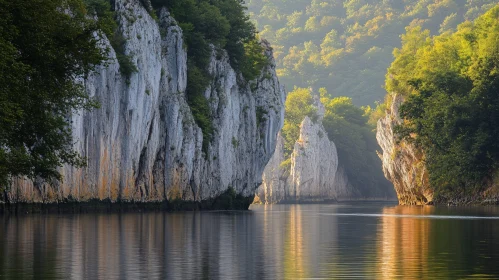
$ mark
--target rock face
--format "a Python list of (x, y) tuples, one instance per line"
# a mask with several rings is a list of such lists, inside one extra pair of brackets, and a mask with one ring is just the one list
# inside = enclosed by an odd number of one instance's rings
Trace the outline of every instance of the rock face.
[(403, 205), (423, 205), (433, 202), (433, 191), (430, 189), (428, 181), (428, 174), (423, 161), (424, 154), (411, 144), (404, 141), (397, 143), (397, 139), (393, 129), (403, 122), (399, 115), (399, 108), (403, 101), (403, 96), (396, 94), (392, 96), (393, 101), (385, 117), (379, 120), (377, 126), (377, 140), (382, 150), (381, 155), (385, 177), (393, 183), (399, 200), (399, 203)]
[(286, 200), (290, 196), (288, 188), (288, 183), (289, 171), (280, 164), (285, 160), (284, 153), (284, 140), (279, 132), (274, 155), (273, 156), (265, 168), (262, 179), (263, 180), (262, 184), (258, 189), (255, 198), (255, 203), (258, 202), (272, 204), (278, 203)]
[(300, 135), (294, 146), (294, 150), (291, 156), (291, 166), (287, 167), (281, 164), (284, 160), (284, 141), (280, 135), (277, 143), (276, 152), (265, 169), (263, 177), (263, 182), (256, 194), (255, 203), (263, 203), (267, 204), (299, 202), (316, 202), (348, 200), (358, 195), (349, 183), (343, 168), (339, 166), (336, 145), (328, 139), (327, 133), (322, 124), (322, 116), (324, 111), (321, 103), (317, 100), (319, 118), (315, 123), (307, 116), (300, 125)]
[(285, 93), (277, 78), (270, 46), (264, 42), (271, 63), (263, 72), (260, 78), (243, 85), (238, 80), (237, 73), (231, 68), (227, 53), (212, 54), (209, 71), (213, 78), (205, 93), (210, 105), (215, 133), (206, 153), (202, 151), (203, 131), (196, 125), (185, 95), (187, 83), (187, 57), (182, 38), (182, 31), (166, 10), (162, 10), (158, 24), (138, 0), (116, 0), (114, 4), (124, 36), (127, 40), (125, 53), (132, 55), (138, 69), (128, 80), (122, 75), (115, 53), (111, 50), (109, 65), (98, 67), (97, 71), (84, 81), (87, 91), (100, 102), (101, 108), (88, 112), (79, 112), (72, 116), (75, 149), (88, 159), (87, 167), (78, 169), (66, 166), (61, 169), (64, 181), (51, 185), (16, 179), (6, 196), (9, 202), (57, 202), (68, 198), (79, 201), (94, 199), (117, 201), (160, 201), (176, 199), (191, 201), (201, 201), (214, 198), (232, 187), (238, 195), (251, 196), (260, 184), (263, 170), (274, 152), (278, 132), (283, 124)]
[(338, 200), (349, 197), (351, 188), (348, 183), (348, 180), (338, 180), (337, 177), (342, 170), (338, 168), (339, 166), (337, 151), (334, 143), (328, 139), (327, 133), (321, 123), (314, 124), (307, 116), (301, 124), (300, 136), (295, 145), (291, 161), (290, 184), (290, 195), (295, 197), (297, 201), (317, 201)]

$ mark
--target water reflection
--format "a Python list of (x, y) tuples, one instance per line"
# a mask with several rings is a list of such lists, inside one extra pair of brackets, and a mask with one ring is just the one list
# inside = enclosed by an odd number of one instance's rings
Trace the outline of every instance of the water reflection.
[[(428, 242), (431, 229), (430, 225), (431, 219), (402, 218), (398, 218), (391, 216), (385, 216), (381, 218), (378, 243), (380, 262), (378, 268), (381, 276), (385, 279), (403, 278), (422, 279), (429, 277), (428, 264), (429, 242)], [(382, 213), (391, 215), (395, 214), (400, 215), (432, 215), (435, 209), (431, 207), (419, 207), (409, 208), (395, 207), (393, 208), (385, 208)]]
[(1, 216), (3, 226), (0, 230), (0, 279), (44, 278), (49, 279), (136, 279), (147, 277), (153, 279), (267, 279), (326, 278), (335, 279), (353, 277), (368, 279), (475, 278), (499, 278), (499, 267), (496, 261), (499, 257), (499, 220), (471, 219), (444, 219), (428, 218), (429, 215), (499, 216), (499, 208), (466, 208), (398, 207), (375, 204), (353, 205), (300, 205), (258, 206), (247, 212), (159, 213), (63, 215)]
[[(499, 245), (496, 237), (499, 233), (499, 221), (485, 219), (498, 216), (497, 207), (481, 208), (460, 208), (410, 207), (392, 207), (382, 209), (384, 214), (393, 215), (410, 215), (409, 218), (399, 218), (392, 216), (385, 216), (381, 218), (378, 243), (380, 263), (379, 267), (379, 274), (385, 279), (401, 278), (406, 279), (452, 279), (463, 278), (496, 279), (499, 275), (499, 268), (495, 260), (499, 255)], [(448, 215), (465, 215), (460, 219), (444, 219)], [(421, 215), (431, 217), (427, 218), (416, 217)], [(486, 217), (480, 219), (481, 215)]]

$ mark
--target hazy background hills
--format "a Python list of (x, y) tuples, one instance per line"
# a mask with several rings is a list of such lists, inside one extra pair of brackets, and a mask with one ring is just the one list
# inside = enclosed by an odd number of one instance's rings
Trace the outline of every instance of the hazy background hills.
[(351, 97), (355, 105), (370, 105), (377, 101), (382, 101), (386, 92), (383, 88), (386, 70), (393, 60), (392, 50), (401, 46), (400, 35), (405, 33), (405, 27), (419, 25), (424, 29), (429, 29), (433, 35), (448, 31), (454, 31), (459, 23), (474, 19), (495, 5), (498, 1), (484, 0), (346, 0), (246, 0), (249, 11), (262, 37), (270, 41), (274, 47), (281, 81), (292, 91), (293, 86), (318, 88), (325, 87), (332, 96), (346, 96)]

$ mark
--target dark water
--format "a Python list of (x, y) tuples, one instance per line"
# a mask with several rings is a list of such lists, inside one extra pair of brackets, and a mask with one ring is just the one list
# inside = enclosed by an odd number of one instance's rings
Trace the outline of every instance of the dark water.
[(0, 229), (0, 278), (5, 279), (161, 279), (286, 279), (309, 278), (334, 279), (348, 278), (373, 279), (499, 279), (499, 208), (460, 208), (404, 207), (376, 204), (354, 204), (350, 205), (307, 205), (251, 206), (251, 212), (156, 213), (110, 214), (0, 216), (3, 225)]

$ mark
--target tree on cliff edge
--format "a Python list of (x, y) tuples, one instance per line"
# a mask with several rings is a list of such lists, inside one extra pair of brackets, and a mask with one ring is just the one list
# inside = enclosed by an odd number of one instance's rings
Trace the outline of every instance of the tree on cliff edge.
[(10, 177), (18, 176), (39, 177), (45, 179), (60, 179), (57, 168), (65, 163), (80, 166), (85, 162), (73, 149), (73, 140), (71, 136), (71, 124), (68, 118), (75, 110), (93, 107), (97, 104), (89, 98), (82, 85), (76, 82), (77, 78), (82, 77), (105, 59), (105, 52), (98, 47), (98, 39), (94, 34), (98, 28), (97, 23), (87, 17), (85, 6), (81, 0), (0, 0), (0, 187), (6, 186)]

